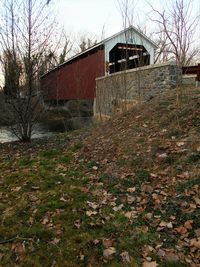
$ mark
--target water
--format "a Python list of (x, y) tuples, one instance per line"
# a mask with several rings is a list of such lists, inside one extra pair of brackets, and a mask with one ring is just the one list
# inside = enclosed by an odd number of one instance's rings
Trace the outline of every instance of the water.
[[(12, 134), (8, 127), (0, 127), (0, 143), (4, 143), (9, 142), (16, 141), (19, 139), (13, 134)], [(33, 136), (32, 137), (33, 139), (36, 138), (48, 137), (54, 135), (56, 132), (51, 131), (47, 129), (47, 128), (43, 126), (38, 124), (33, 132)]]

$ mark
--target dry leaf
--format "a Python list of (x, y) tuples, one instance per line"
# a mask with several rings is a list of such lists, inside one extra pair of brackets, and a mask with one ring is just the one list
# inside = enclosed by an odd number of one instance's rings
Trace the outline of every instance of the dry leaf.
[(180, 234), (183, 235), (187, 233), (187, 229), (185, 227), (181, 226), (177, 228), (174, 229)]
[(106, 249), (103, 251), (103, 254), (104, 258), (109, 259), (111, 259), (114, 253), (115, 254), (116, 253), (116, 249), (114, 247), (110, 247)]
[(54, 238), (50, 243), (54, 245), (57, 245), (60, 241), (60, 239), (56, 238)]
[(33, 224), (34, 220), (34, 218), (33, 217), (29, 217), (28, 223), (31, 225)]
[(12, 244), (12, 245), (11, 249), (16, 253), (21, 255), (25, 253), (25, 245), (20, 243), (16, 243), (18, 244)]
[(78, 230), (81, 226), (81, 221), (80, 220), (76, 220), (74, 223), (75, 226)]
[(190, 240), (190, 246), (200, 249), (200, 238), (196, 238), (198, 239), (194, 238)]
[(167, 251), (164, 257), (166, 261), (173, 262), (177, 262), (179, 259), (178, 255), (171, 251), (168, 252)]
[(189, 230), (193, 229), (192, 228), (193, 220), (189, 220), (184, 223), (184, 227)]
[(136, 188), (134, 187), (130, 188), (129, 189), (128, 187), (127, 192), (132, 193), (136, 191)]
[(197, 237), (200, 237), (200, 229), (199, 227), (196, 231), (195, 229), (195, 233)]
[(132, 204), (135, 200), (136, 198), (132, 196), (128, 195), (127, 198), (127, 200), (128, 204)]
[(90, 216), (98, 214), (97, 213), (97, 211), (86, 211), (86, 215), (90, 217)]
[(194, 200), (196, 204), (196, 205), (200, 206), (200, 199), (198, 198), (194, 198)]
[(126, 251), (125, 251), (120, 254), (120, 255), (122, 259), (123, 263), (124, 262), (130, 263), (131, 261), (131, 259), (129, 253)]
[(143, 267), (156, 267), (159, 265), (155, 262), (157, 261), (150, 262), (147, 261), (143, 262)]
[(114, 211), (118, 211), (122, 209), (124, 205), (122, 204), (120, 204), (120, 205), (113, 208)]
[(12, 188), (11, 191), (14, 192), (19, 192), (20, 191), (22, 187), (20, 186), (18, 187)]
[(114, 247), (115, 243), (116, 243), (115, 239), (103, 239), (102, 243), (105, 248)]

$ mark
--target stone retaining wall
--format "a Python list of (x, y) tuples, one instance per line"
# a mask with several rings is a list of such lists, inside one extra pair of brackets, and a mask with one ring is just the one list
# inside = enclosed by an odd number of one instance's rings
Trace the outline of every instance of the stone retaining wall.
[(111, 116), (113, 113), (113, 105), (119, 99), (125, 103), (130, 100), (135, 102), (140, 101), (147, 101), (153, 97), (161, 92), (172, 88), (176, 86), (180, 83), (182, 79), (181, 74), (181, 69), (177, 67), (177, 65), (173, 63), (167, 63), (161, 64), (152, 65), (117, 73), (96, 79), (96, 97), (94, 105), (94, 115), (103, 114), (101, 115)]
[(183, 75), (182, 78), (182, 84), (187, 85), (196, 85), (196, 75), (192, 74), (188, 75)]

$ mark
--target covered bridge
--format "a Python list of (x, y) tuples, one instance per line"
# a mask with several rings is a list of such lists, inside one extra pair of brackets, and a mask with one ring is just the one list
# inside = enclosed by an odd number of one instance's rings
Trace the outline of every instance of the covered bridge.
[(95, 79), (99, 77), (124, 70), (146, 65), (154, 64), (154, 55), (156, 47), (156, 44), (138, 30), (132, 26), (102, 41), (81, 53), (78, 54), (53, 69), (41, 77), (41, 85), (45, 102), (52, 104), (58, 103), (63, 105), (70, 100), (80, 100), (93, 101), (95, 97), (95, 92), (96, 84)]

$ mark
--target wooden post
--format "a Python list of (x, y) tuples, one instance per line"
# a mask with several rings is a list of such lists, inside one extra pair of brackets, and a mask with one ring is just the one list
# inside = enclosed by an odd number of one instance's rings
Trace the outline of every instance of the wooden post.
[(197, 81), (199, 81), (200, 83), (200, 64), (198, 64), (197, 67)]
[(197, 72), (196, 83), (196, 87), (200, 86), (200, 64), (198, 64), (197, 67)]

